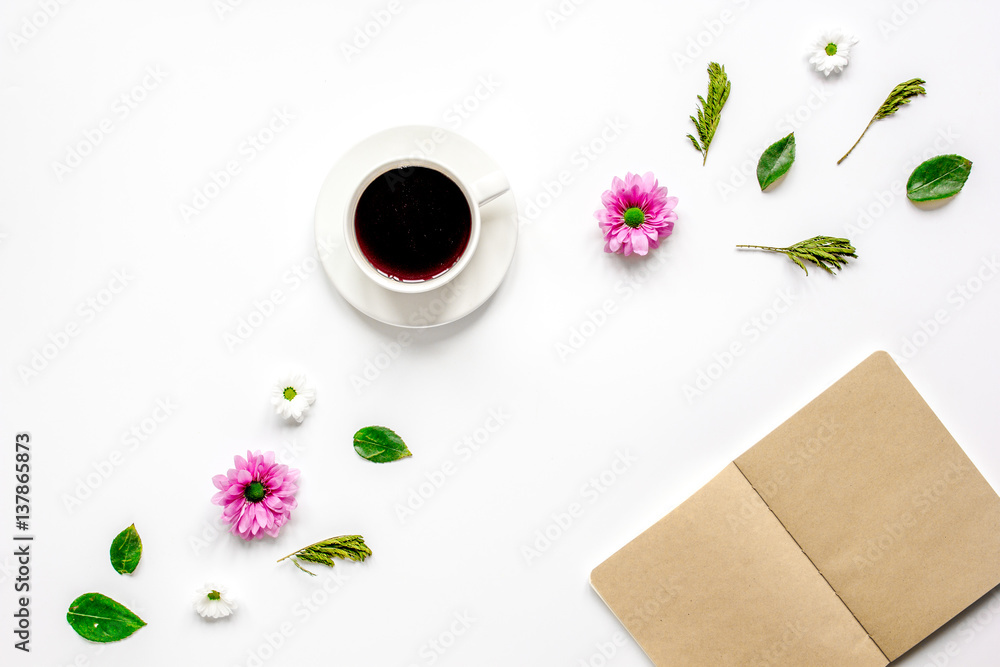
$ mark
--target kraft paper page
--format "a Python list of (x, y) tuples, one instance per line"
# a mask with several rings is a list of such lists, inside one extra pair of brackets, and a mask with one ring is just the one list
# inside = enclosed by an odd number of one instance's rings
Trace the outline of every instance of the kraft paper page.
[(656, 665), (686, 665), (694, 667), (745, 667), (749, 665), (809, 665), (813, 667), (885, 667), (886, 659), (783, 528), (733, 463), (692, 497), (597, 568), (592, 574), (591, 583)]
[(1000, 499), (887, 353), (879, 352), (869, 358), (735, 461), (738, 467), (891, 661), (897, 658), (1000, 583)]

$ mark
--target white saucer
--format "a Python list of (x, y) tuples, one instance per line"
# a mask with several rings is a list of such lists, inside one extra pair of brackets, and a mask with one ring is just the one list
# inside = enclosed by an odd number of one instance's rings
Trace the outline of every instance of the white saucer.
[(471, 261), (457, 277), (440, 288), (425, 293), (403, 294), (384, 289), (366, 276), (353, 260), (346, 245), (344, 226), (345, 210), (357, 184), (378, 165), (397, 157), (426, 157), (442, 163), (463, 180), (471, 182), (498, 170), (499, 166), (477, 146), (460, 136), (442, 128), (406, 126), (387, 130), (372, 136), (350, 149), (333, 167), (320, 190), (315, 213), (316, 236), (320, 257), (327, 274), (340, 294), (359, 311), (381, 322), (401, 327), (420, 328), (436, 326), (452, 322), (472, 312), (488, 300), (500, 285), (511, 263), (515, 251), (518, 228), (518, 216), (514, 195), (510, 190), (481, 208), (481, 237)]

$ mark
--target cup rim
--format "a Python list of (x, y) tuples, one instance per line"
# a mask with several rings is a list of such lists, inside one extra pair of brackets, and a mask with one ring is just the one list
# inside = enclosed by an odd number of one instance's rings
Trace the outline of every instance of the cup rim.
[[(383, 288), (394, 292), (415, 294), (429, 291), (442, 287), (458, 276), (470, 261), (478, 245), (481, 228), (480, 210), (464, 180), (460, 178), (449, 168), (438, 161), (418, 156), (403, 156), (384, 161), (369, 171), (359, 182), (348, 202), (345, 212), (344, 227), (347, 248), (354, 261), (365, 274)], [(360, 249), (355, 230), (355, 213), (358, 202), (364, 191), (381, 175), (391, 170), (408, 166), (417, 166), (433, 169), (443, 174), (456, 184), (465, 198), (470, 210), (470, 237), (465, 249), (457, 261), (438, 276), (423, 281), (403, 282), (389, 277), (376, 269)]]

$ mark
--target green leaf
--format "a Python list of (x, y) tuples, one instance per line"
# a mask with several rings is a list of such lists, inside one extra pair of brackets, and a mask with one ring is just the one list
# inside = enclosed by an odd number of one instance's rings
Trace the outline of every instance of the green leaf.
[(947, 198), (955, 195), (961, 191), (971, 172), (972, 162), (964, 157), (952, 154), (934, 157), (920, 164), (912, 173), (907, 183), (907, 196), (912, 201), (919, 202), (937, 200)]
[(121, 574), (132, 574), (139, 563), (142, 553), (142, 543), (134, 523), (117, 535), (114, 539), (110, 548), (110, 557), (111, 563), (115, 570)]
[(70, 604), (66, 617), (68, 622), (79, 635), (88, 640), (103, 643), (123, 640), (147, 624), (123, 605), (99, 593), (88, 593), (80, 596)]
[(757, 177), (762, 192), (788, 171), (795, 159), (795, 145), (794, 132), (772, 144), (762, 154), (757, 167)]
[[(303, 561), (322, 564), (331, 567), (335, 565), (334, 558), (339, 558), (362, 562), (368, 557), (372, 555), (371, 549), (366, 545), (362, 536), (358, 535), (347, 535), (327, 539), (303, 548), (278, 560), (280, 562), (289, 558), (295, 558)], [(316, 575), (302, 566), (297, 560), (292, 560), (293, 564), (301, 570), (312, 576)]]
[(354, 448), (358, 455), (370, 461), (377, 463), (392, 462), (412, 455), (403, 441), (395, 432), (388, 428), (380, 426), (371, 426), (358, 430), (354, 436)]

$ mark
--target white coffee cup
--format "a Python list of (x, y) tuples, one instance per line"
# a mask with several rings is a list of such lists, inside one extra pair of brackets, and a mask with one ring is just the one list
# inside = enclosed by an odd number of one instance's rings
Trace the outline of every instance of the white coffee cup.
[[(385, 289), (399, 293), (422, 293), (441, 287), (458, 276), (468, 264), (476, 250), (480, 237), (482, 220), (480, 208), (509, 190), (509, 185), (503, 173), (499, 170), (483, 176), (472, 182), (466, 181), (445, 165), (435, 160), (422, 157), (401, 157), (383, 163), (373, 169), (360, 181), (349, 200), (345, 211), (344, 228), (347, 247), (354, 261), (365, 275)], [(407, 167), (424, 167), (440, 172), (455, 184), (463, 194), (469, 207), (471, 224), (470, 236), (464, 251), (454, 264), (435, 277), (416, 281), (403, 281), (387, 276), (375, 267), (360, 248), (356, 231), (356, 210), (362, 194), (379, 177), (393, 170)]]

